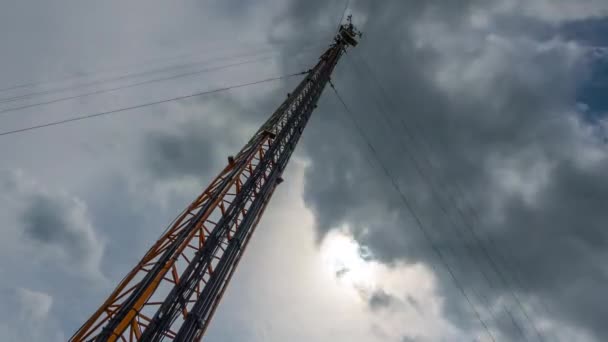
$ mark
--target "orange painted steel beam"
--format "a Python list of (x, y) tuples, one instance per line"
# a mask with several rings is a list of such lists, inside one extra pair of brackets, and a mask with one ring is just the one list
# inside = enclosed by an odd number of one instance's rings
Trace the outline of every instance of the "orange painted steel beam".
[[(180, 246), (172, 259), (162, 267), (162, 271), (156, 276), (151, 284), (122, 321), (114, 333), (109, 337), (108, 341), (115, 341), (121, 337), (132, 336), (132, 330), (136, 330), (133, 334), (139, 337), (141, 328), (138, 321), (145, 310), (148, 306), (155, 306), (163, 298), (154, 298), (154, 293), (163, 282), (171, 282), (164, 276), (173, 268), (178, 275), (176, 263), (181, 259), (188, 263), (188, 257), (204, 246), (205, 240), (215, 223), (207, 219), (222, 209), (224, 203), (230, 203), (242, 178), (252, 170), (267, 147), (267, 138), (263, 138), (257, 147), (253, 148), (246, 161), (238, 172), (233, 172), (229, 185), (202, 216), (203, 218)], [(155, 258), (159, 256), (172, 241), (175, 236), (185, 227), (184, 222), (190, 217), (194, 217), (197, 210), (201, 208), (202, 204), (210, 198), (210, 194), (220, 181), (225, 180), (234, 169), (234, 165), (227, 165), (217, 178), (210, 185), (188, 208), (150, 249), (141, 261), (123, 280), (105, 302), (92, 316), (72, 338), (71, 341), (88, 341), (95, 338), (100, 331), (100, 327), (109, 320), (121, 305), (121, 301), (131, 292), (148, 267), (153, 266)], [(211, 264), (208, 269), (208, 275), (212, 271)], [(189, 246), (198, 246), (194, 249), (185, 247)], [(194, 245), (189, 244), (194, 241)]]

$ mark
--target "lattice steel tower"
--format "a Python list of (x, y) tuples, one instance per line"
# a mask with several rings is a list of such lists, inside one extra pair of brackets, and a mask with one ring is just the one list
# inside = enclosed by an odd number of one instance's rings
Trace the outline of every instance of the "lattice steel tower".
[(356, 46), (360, 33), (354, 27), (349, 17), (348, 23), (341, 26), (333, 43), (301, 82), (236, 156), (228, 158), (228, 164), (202, 193), (170, 226), (136, 266), (126, 276), (103, 304), (72, 337), (69, 341), (159, 341), (163, 340), (196, 341), (201, 339), (253, 232), (263, 213), (277, 185), (282, 182), (281, 176), (319, 98), (341, 56), (349, 46)]

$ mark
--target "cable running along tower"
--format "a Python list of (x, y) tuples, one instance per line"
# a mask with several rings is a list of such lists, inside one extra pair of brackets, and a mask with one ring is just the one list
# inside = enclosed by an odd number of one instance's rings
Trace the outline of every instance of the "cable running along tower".
[(296, 88), (261, 127), (236, 156), (228, 158), (228, 164), (211, 183), (177, 218), (97, 310), (72, 337), (69, 341), (200, 341), (248, 243), (277, 185), (283, 181), (281, 176), (320, 97), (338, 61), (347, 48), (356, 46), (360, 32), (353, 26), (350, 16), (347, 24), (341, 26), (334, 42)]

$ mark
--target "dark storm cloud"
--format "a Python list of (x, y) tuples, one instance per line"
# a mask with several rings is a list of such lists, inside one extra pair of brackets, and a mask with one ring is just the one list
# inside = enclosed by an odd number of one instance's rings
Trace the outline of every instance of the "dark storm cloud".
[[(187, 120), (178, 124), (174, 130), (170, 127), (147, 133), (143, 140), (143, 150), (141, 160), (147, 171), (153, 176), (163, 178), (172, 178), (185, 175), (198, 177), (209, 172), (219, 170), (229, 155), (238, 152), (239, 143), (244, 142), (237, 131), (250, 123), (247, 118), (240, 118), (235, 115), (244, 111), (237, 103), (228, 99), (219, 98), (217, 99), (206, 99), (181, 105), (181, 111), (188, 116)], [(216, 112), (221, 112), (222, 114), (212, 118), (207, 115)]]
[(608, 45), (608, 18), (600, 17), (602, 18), (598, 18), (587, 20), (579, 20), (566, 23), (561, 29), (563, 35), (571, 39), (575, 39), (594, 46), (604, 46)]
[[(508, 254), (511, 261), (517, 265), (529, 293), (542, 298), (550, 311), (571, 321), (577, 321), (596, 333), (601, 340), (608, 335), (608, 329), (603, 318), (608, 317), (608, 311), (601, 288), (608, 284), (608, 276), (605, 265), (608, 255), (608, 233), (605, 226), (608, 221), (608, 212), (605, 207), (608, 202), (608, 182), (604, 179), (608, 164), (607, 160), (588, 169), (564, 160), (553, 170), (551, 183), (539, 194), (541, 206), (535, 208), (518, 201), (510, 201), (505, 214), (510, 218), (507, 222), (509, 229), (502, 227), (500, 235), (495, 236), (503, 252)], [(513, 248), (516, 253), (508, 253), (509, 248)]]
[(191, 127), (184, 127), (183, 131), (170, 133), (166, 132), (150, 133), (146, 138), (144, 143), (146, 147), (146, 168), (154, 174), (162, 177), (175, 176), (179, 174), (196, 175), (210, 171), (211, 166), (210, 163), (216, 159), (214, 142), (213, 138), (209, 132), (202, 132)]
[(87, 223), (74, 220), (71, 216), (71, 208), (56, 200), (45, 195), (34, 195), (22, 216), (22, 221), (24, 229), (25, 235), (29, 238), (39, 242), (44, 245), (56, 246), (68, 252), (69, 256), (79, 259), (88, 258), (88, 250), (90, 242), (86, 232), (79, 225)]
[[(33, 239), (46, 244), (55, 244), (67, 246), (81, 246), (82, 235), (76, 230), (70, 229), (69, 210), (59, 203), (48, 197), (41, 195), (37, 195), (32, 200), (29, 207), (23, 215), (24, 230), (27, 236)], [(81, 257), (84, 251), (77, 251), (74, 256)]]
[[(576, 91), (586, 72), (585, 66), (573, 61), (573, 53), (567, 45), (550, 41), (562, 33), (548, 31), (546, 23), (503, 12), (500, 25), (477, 28), (470, 26), (470, 15), (499, 2), (457, 2), (415, 1), (357, 2), (354, 11), (368, 15), (363, 42), (342, 60), (333, 79), (375, 145), (381, 159), (389, 169), (474, 302), (482, 308), (489, 302), (505, 301), (530, 339), (535, 333), (512, 295), (517, 295), (532, 311), (586, 332), (598, 340), (608, 340), (608, 331), (602, 321), (607, 316), (604, 289), (608, 282), (605, 264), (608, 242), (606, 232), (608, 193), (606, 150), (598, 150), (598, 141), (583, 137), (587, 123), (565, 113), (575, 110)], [(308, 206), (315, 211), (319, 235), (348, 222), (358, 240), (368, 246), (375, 257), (386, 263), (422, 261), (441, 270), (441, 266), (380, 168), (369, 166), (369, 153), (341, 114), (343, 110), (327, 89), (305, 135), (305, 148), (312, 161), (307, 173), (305, 195)], [(296, 2), (289, 18), (304, 36), (315, 30), (312, 23), (329, 22), (333, 2)], [(469, 310), (446, 272), (438, 270), (441, 290), (446, 299), (446, 314), (460, 325), (466, 325), (462, 313)], [(492, 324), (511, 340), (522, 339), (505, 316)], [(508, 23), (527, 22), (529, 34)], [(377, 84), (365, 66), (369, 64), (383, 84)], [(369, 304), (385, 303), (381, 295)], [(432, 37), (421, 45), (425, 33)], [(452, 73), (439, 78), (439, 73), (448, 71)], [(471, 206), (480, 220), (477, 224)], [(507, 265), (499, 258), (506, 255)]]

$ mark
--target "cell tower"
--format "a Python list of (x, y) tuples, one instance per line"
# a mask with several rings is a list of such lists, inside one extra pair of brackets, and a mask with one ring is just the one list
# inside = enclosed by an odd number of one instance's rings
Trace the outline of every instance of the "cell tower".
[(355, 46), (361, 34), (353, 25), (349, 15), (347, 24), (341, 26), (334, 42), (296, 88), (254, 135), (236, 156), (228, 158), (228, 164), (203, 192), (175, 220), (104, 302), (72, 337), (69, 341), (200, 341), (251, 237), (275, 189), (283, 180), (281, 176), (320, 97), (338, 61), (348, 47)]

